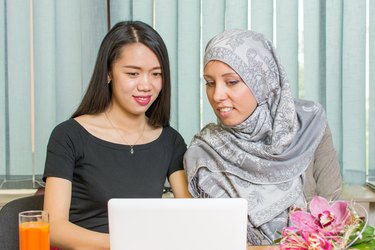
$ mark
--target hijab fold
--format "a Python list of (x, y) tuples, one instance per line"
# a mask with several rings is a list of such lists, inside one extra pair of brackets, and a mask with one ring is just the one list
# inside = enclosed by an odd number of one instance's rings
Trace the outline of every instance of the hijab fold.
[(209, 124), (200, 131), (193, 139), (189, 148), (184, 157), (184, 162), (188, 177), (190, 191), (194, 197), (220, 197), (225, 198), (240, 197), (248, 199), (248, 242), (258, 245), (270, 243), (278, 237), (278, 232), (288, 224), (288, 210), (291, 206), (296, 205), (302, 207), (306, 205), (303, 195), (303, 173), (313, 159), (315, 151), (321, 140), (327, 123), (325, 113), (320, 104), (309, 101), (298, 100), (293, 98), (287, 76), (276, 55), (272, 43), (259, 33), (246, 30), (228, 30), (212, 38), (206, 48), (204, 65), (213, 60), (217, 60), (225, 63), (233, 69), (242, 79), (252, 92), (259, 104), (252, 114), (244, 122), (232, 127), (226, 126), (219, 121), (215, 124)]

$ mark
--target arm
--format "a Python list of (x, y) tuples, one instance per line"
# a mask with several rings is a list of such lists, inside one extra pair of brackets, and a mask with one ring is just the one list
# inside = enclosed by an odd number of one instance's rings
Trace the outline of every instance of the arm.
[(192, 197), (188, 190), (188, 185), (186, 175), (184, 170), (178, 170), (180, 171), (176, 171), (170, 175), (169, 180), (173, 193), (175, 198), (190, 198)]
[(313, 171), (313, 176), (316, 183), (316, 187), (315, 194), (324, 197), (330, 200), (336, 199), (340, 196), (342, 187), (342, 183), (339, 163), (336, 151), (333, 146), (332, 135), (329, 127), (327, 126), (325, 133), (316, 151), (315, 156)]
[(88, 230), (69, 222), (69, 211), (71, 198), (72, 186), (71, 182), (62, 178), (48, 177), (46, 181), (44, 204), (44, 210), (49, 211), (50, 225), (50, 235), (51, 245), (57, 247), (65, 249), (88, 249), (92, 250), (97, 249), (109, 249), (109, 235)]

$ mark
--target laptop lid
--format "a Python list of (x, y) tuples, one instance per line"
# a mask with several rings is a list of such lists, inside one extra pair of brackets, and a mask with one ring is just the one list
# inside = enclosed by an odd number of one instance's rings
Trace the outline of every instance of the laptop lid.
[(157, 250), (246, 250), (247, 220), (247, 200), (239, 198), (229, 198), (227, 199), (111, 199), (108, 203), (109, 224), (110, 240), (111, 250), (148, 250), (152, 249)]

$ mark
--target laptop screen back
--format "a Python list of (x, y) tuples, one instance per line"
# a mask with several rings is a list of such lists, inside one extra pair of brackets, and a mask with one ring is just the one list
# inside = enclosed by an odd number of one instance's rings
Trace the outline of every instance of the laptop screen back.
[(246, 250), (247, 220), (247, 200), (238, 198), (232, 198), (230, 199), (112, 199), (108, 202), (109, 222), (110, 240), (111, 250), (147, 250), (151, 249), (160, 250)]

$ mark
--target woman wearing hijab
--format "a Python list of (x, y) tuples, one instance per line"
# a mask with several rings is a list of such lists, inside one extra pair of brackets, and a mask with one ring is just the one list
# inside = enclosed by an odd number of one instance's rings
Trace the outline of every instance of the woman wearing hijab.
[(341, 179), (339, 166), (325, 112), (321, 105), (315, 102), (293, 98), (287, 76), (277, 56), (272, 43), (261, 34), (246, 30), (228, 30), (211, 39), (206, 48), (204, 60), (204, 76), (206, 83), (206, 95), (218, 119), (217, 124), (208, 124), (194, 137), (184, 157), (184, 163), (188, 175), (189, 189), (194, 197), (220, 198), (239, 197), (248, 199), (248, 233), (247, 237), (249, 245), (268, 245), (278, 238), (282, 228), (288, 225), (288, 211), (294, 207), (304, 207), (316, 194), (331, 200), (338, 198), (341, 191)]

